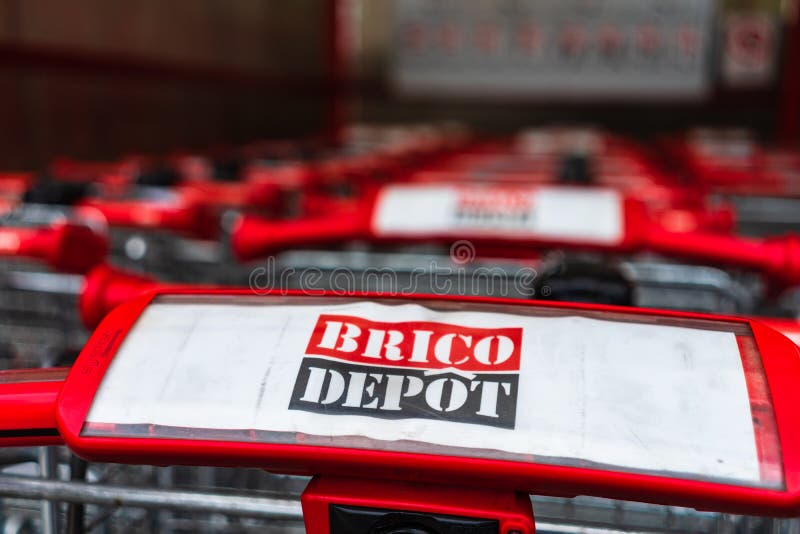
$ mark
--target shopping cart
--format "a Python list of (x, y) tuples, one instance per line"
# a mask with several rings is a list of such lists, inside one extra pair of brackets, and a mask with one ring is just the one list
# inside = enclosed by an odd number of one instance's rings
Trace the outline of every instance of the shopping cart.
[[(97, 461), (260, 466), (279, 471), (310, 471), (319, 475), (296, 497), (308, 478), (259, 479), (282, 485), (282, 498), (220, 495), (170, 489), (146, 490), (102, 482), (89, 484), (3, 474), (0, 478), (1, 493), (107, 506), (120, 504), (176, 513), (163, 523), (173, 528), (280, 528), (304, 522), (309, 532), (361, 532), (353, 525), (423, 526), (434, 532), (447, 532), (448, 525), (495, 526), (486, 532), (532, 532), (531, 501), (540, 533), (597, 528), (607, 531), (793, 532), (795, 522), (723, 514), (737, 509), (773, 515), (795, 514), (793, 433), (784, 431), (791, 408), (792, 382), (764, 381), (764, 373), (797, 373), (797, 346), (761, 322), (742, 319), (597, 306), (525, 304), (518, 300), (447, 298), (394, 298), (366, 294), (343, 297), (276, 293), (259, 297), (240, 291), (168, 290), (140, 298), (118, 309), (97, 330), (67, 379), (39, 377), (6, 379), (1, 388), (3, 406), (14, 406), (27, 394), (26, 417), (3, 415), (3, 427), (11, 430), (22, 420), (35, 426), (4, 437), (6, 445), (63, 439), (82, 455)], [(503, 445), (478, 457), (467, 433), (454, 447), (356, 438), (351, 433), (401, 432), (405, 438), (403, 410), (413, 410), (418, 397), (434, 409), (425, 416), (444, 425), (488, 425), (524, 432), (526, 422), (543, 408), (554, 424), (565, 426), (577, 408), (557, 401), (564, 395), (589, 393), (589, 384), (564, 386), (547, 381), (570, 381), (569, 374), (520, 374), (518, 380), (549, 382), (548, 404), (515, 412), (506, 411), (511, 390), (532, 401), (516, 384), (487, 405), (479, 387), (462, 400), (457, 390), (437, 390), (440, 381), (512, 380), (517, 343), (548, 323), (546, 344), (560, 346), (558, 365), (588, 365), (585, 351), (609, 354), (604, 367), (585, 368), (584, 381), (600, 371), (601, 382), (633, 380), (621, 388), (591, 389), (590, 404), (624, 397), (635, 382), (647, 382), (696, 405), (698, 411), (686, 411), (682, 405), (637, 397), (652, 409), (633, 435), (602, 425), (586, 435), (615, 440), (627, 453), (593, 444), (579, 450), (589, 457), (574, 464), (564, 457), (522, 456), (499, 452), (513, 445)], [(395, 398), (389, 390), (377, 389), (378, 374), (411, 376), (420, 365), (501, 366), (506, 373), (483, 378), (478, 368), (464, 375), (435, 373), (422, 381), (424, 390), (399, 389), (399, 417), (371, 420), (369, 426), (319, 437), (319, 425), (285, 435), (273, 431), (235, 430), (234, 412), (219, 413), (187, 408), (182, 399), (208, 394), (206, 405), (230, 383), (244, 403), (259, 392), (259, 374), (243, 368), (222, 370), (214, 339), (237, 353), (259, 355), (234, 360), (240, 365), (269, 365), (271, 358), (290, 358), (295, 346), (303, 352), (299, 386), (286, 383), (291, 420), (306, 416), (338, 427), (348, 417), (363, 417)], [(310, 379), (322, 354), (328, 374), (359, 373), (358, 367), (372, 361), (371, 350), (384, 362), (359, 400)], [(136, 360), (164, 357), (176, 340), (195, 357), (173, 359), (172, 372), (163, 373)], [(634, 371), (645, 353), (662, 355), (669, 364), (653, 376)], [(537, 493), (563, 495), (520, 499), (503, 489), (532, 483)], [(704, 375), (711, 378), (731, 372), (723, 389), (705, 389)], [(607, 413), (635, 417), (641, 406), (625, 403)], [(674, 440), (690, 440), (703, 454), (687, 456), (687, 448), (675, 449)], [(656, 447), (674, 463), (649, 467)], [(730, 425), (750, 428), (759, 452)], [(651, 501), (660, 505), (581, 497), (576, 494)], [(132, 525), (161, 525), (156, 512)], [(546, 366), (547, 351), (524, 354)], [(278, 411), (283, 393), (275, 389), (268, 397)], [(207, 327), (191, 329), (188, 340), (184, 326), (212, 319)], [(225, 514), (227, 519), (200, 520), (200, 512)], [(269, 343), (241, 343), (248, 331)], [(165, 382), (170, 396), (150, 397)], [(419, 439), (451, 442), (446, 433)], [(264, 522), (233, 521), (232, 516), (251, 516)], [(262, 329), (253, 333), (249, 325), (258, 315)], [(458, 349), (451, 341), (454, 329), (461, 329)], [(153, 354), (152, 335), (159, 338), (159, 356)], [(306, 320), (321, 321), (318, 328), (302, 327)], [(703, 508), (705, 513), (674, 506), (680, 504)], [(724, 423), (715, 402), (728, 409)], [(684, 380), (697, 381), (696, 387), (678, 387)], [(194, 512), (193, 520), (182, 520), (180, 512)], [(713, 338), (715, 352), (701, 350)], [(620, 329), (644, 336), (615, 335)], [(375, 337), (383, 336), (383, 345), (371, 345)], [(112, 358), (126, 368), (108, 367)], [(271, 335), (284, 329), (287, 339)], [(270, 380), (284, 381), (279, 371)], [(285, 344), (275, 352), (269, 344)], [(641, 455), (642, 439), (649, 453)]]
[(67, 209), (60, 209), (49, 206), (23, 204), (17, 206), (0, 216), (0, 239), (3, 243), (0, 258), (0, 338), (6, 348), (0, 361), (2, 368), (50, 366), (72, 362), (89, 335), (74, 313), (83, 272), (105, 260), (108, 250), (108, 237), (102, 217), (83, 217)]
[[(184, 178), (154, 176), (145, 186), (135, 180), (96, 178), (107, 193), (79, 196), (81, 209), (95, 208), (115, 223), (111, 234), (124, 235), (107, 263), (56, 286), (65, 298), (64, 318), (77, 321), (78, 298), (83, 322), (93, 329), (112, 308), (154, 292), (203, 292), (221, 283), (240, 287), (247, 295), (285, 294), (292, 290), (335, 298), (358, 291), (374, 291), (386, 296), (477, 295), (512, 298), (518, 301), (570, 301), (714, 313), (765, 313), (776, 288), (787, 283), (759, 260), (744, 257), (750, 246), (754, 258), (773, 245), (745, 240), (730, 232), (729, 214), (706, 202), (703, 196), (676, 186), (633, 146), (601, 135), (604, 143), (588, 142), (590, 157), (545, 148), (554, 136), (483, 141), (445, 143), (430, 135), (425, 143), (412, 143), (400, 128), (390, 135), (367, 129), (352, 129), (346, 148), (266, 143), (232, 151), (243, 164), (227, 169), (237, 180), (214, 180), (213, 158), (170, 159)], [(27, 449), (9, 457), (0, 479), (0, 493), (15, 496), (2, 501), (4, 528), (13, 532), (82, 525), (112, 531), (304, 531), (301, 495), (311, 480), (307, 475), (268, 473), (259, 468), (186, 466), (156, 467), (114, 463), (122, 458), (94, 458), (86, 465), (63, 447)], [(592, 195), (597, 191), (620, 200), (636, 231), (653, 228), (670, 236), (669, 245), (634, 247), (577, 243), (567, 239), (503, 239), (504, 227), (490, 234), (423, 232), (417, 235), (379, 237), (369, 229), (377, 191), (441, 187), (509, 192), (550, 190)], [(796, 522), (657, 504), (564, 494), (532, 497), (538, 532), (625, 531), (695, 532), (794, 532)], [(152, 223), (166, 206), (193, 204), (229, 224), (232, 212), (244, 213), (240, 226), (231, 227), (234, 247), (246, 222), (256, 221), (248, 237), (254, 245), (242, 263), (226, 258), (225, 240), (198, 240), (193, 226)], [(495, 224), (485, 217), (486, 203), (471, 201), (462, 205), (483, 224)], [(403, 209), (407, 219), (425, 220), (433, 213), (416, 203)], [(55, 399), (63, 376), (47, 382), (41, 395)], [(42, 278), (17, 278), (15, 283), (42, 288)], [(247, 198), (246, 191), (260, 193), (261, 211)], [(276, 248), (269, 231), (288, 232)], [(189, 217), (159, 215), (162, 221), (190, 221)], [(518, 215), (519, 195), (512, 195), (511, 211)]]

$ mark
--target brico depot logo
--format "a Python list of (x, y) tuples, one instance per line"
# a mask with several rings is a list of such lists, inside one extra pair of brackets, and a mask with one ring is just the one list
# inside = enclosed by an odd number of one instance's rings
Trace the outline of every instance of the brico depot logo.
[(311, 336), (292, 393), (289, 409), (336, 415), (362, 415), (390, 419), (425, 418), (514, 429), (522, 337), (522, 328), (474, 328), (435, 322), (376, 322), (353, 316), (321, 314)]
[(481, 189), (479, 190), (465, 190), (459, 191), (455, 214), (456, 220), (461, 223), (472, 224), (525, 224), (533, 217), (533, 206), (532, 199), (528, 191), (510, 189)]

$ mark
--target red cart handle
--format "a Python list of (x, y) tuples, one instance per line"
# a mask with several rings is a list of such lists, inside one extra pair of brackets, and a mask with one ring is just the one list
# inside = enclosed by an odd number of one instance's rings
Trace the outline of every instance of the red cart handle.
[(170, 289), (176, 290), (188, 288), (199, 288), (214, 289), (209, 285), (195, 285), (171, 283), (167, 284), (148, 276), (123, 270), (106, 264), (100, 264), (86, 274), (78, 302), (79, 312), (83, 324), (89, 329), (94, 329), (105, 316), (109, 312), (117, 306), (151, 291)]
[[(522, 238), (472, 235), (451, 235), (447, 240), (469, 239), (477, 244), (493, 242), (506, 244), (509, 250), (522, 247), (553, 247), (584, 248), (612, 252), (647, 251), (704, 262), (718, 263), (756, 270), (765, 273), (776, 286), (788, 286), (800, 284), (800, 238), (791, 235), (765, 240), (750, 239), (733, 235), (699, 231), (695, 232), (675, 231), (651, 220), (629, 202), (628, 217), (624, 238), (615, 244), (595, 243), (581, 244), (538, 239), (534, 236)], [(362, 239), (377, 241), (410, 239), (378, 236), (371, 230), (369, 220), (360, 214), (342, 214), (338, 217), (318, 218), (293, 221), (276, 221), (263, 219), (252, 215), (243, 215), (232, 232), (231, 245), (236, 256), (243, 261), (289, 248)], [(431, 239), (442, 241), (442, 236), (431, 236)], [(409, 213), (408, 217), (413, 218), (415, 213)]]
[(349, 240), (370, 238), (359, 217), (346, 214), (337, 218), (315, 218), (290, 221), (279, 221), (269, 220), (250, 215), (241, 216), (231, 235), (231, 246), (236, 257), (243, 261), (256, 258), (266, 253), (277, 251), (299, 246), (340, 242)]
[(217, 222), (216, 215), (210, 207), (198, 199), (183, 200), (175, 205), (166, 205), (156, 202), (137, 200), (111, 200), (90, 198), (82, 201), (78, 206), (91, 208), (101, 213), (111, 226), (167, 230), (202, 239), (214, 239), (217, 229)]
[(758, 270), (769, 276), (770, 280), (780, 286), (788, 286), (800, 284), (800, 237), (793, 234), (765, 240), (751, 239), (729, 235), (695, 233), (689, 234), (676, 233), (653, 227), (645, 234), (644, 247), (655, 252), (702, 261), (708, 261)]
[(121, 270), (106, 264), (102, 264), (94, 268), (86, 275), (78, 303), (80, 316), (83, 323), (88, 329), (94, 329), (111, 309), (146, 292), (165, 285), (150, 277)]
[(25, 258), (44, 262), (56, 271), (81, 273), (85, 272), (105, 259), (109, 249), (108, 239), (87, 226), (70, 223), (61, 223), (49, 227), (33, 228), (0, 227), (0, 256)]
[(51, 368), (47, 369), (35, 369), (0, 371), (0, 446), (32, 446), (61, 444), (63, 441), (57, 429), (55, 411), (57, 398), (69, 369), (65, 368)]

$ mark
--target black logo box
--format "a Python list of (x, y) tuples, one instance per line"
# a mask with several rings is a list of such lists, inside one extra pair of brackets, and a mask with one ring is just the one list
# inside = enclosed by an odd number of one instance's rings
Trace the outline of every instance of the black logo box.
[(451, 372), (433, 372), (417, 368), (368, 366), (319, 358), (307, 357), (302, 361), (288, 409), (333, 415), (358, 415), (386, 419), (422, 418), (512, 429), (515, 425), (518, 383), (518, 373), (478, 373), (465, 376)]

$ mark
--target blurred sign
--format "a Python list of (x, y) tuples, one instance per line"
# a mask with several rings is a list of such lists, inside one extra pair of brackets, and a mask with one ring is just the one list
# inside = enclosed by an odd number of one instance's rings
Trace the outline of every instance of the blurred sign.
[(486, 0), (479, 2), (419, 0), (399, 0), (393, 3), (393, 77), (396, 87), (402, 92), (414, 94), (448, 94), (492, 96), (562, 96), (578, 98), (629, 97), (664, 98), (700, 98), (708, 91), (710, 84), (710, 56), (715, 8), (714, 0)]
[(770, 83), (775, 74), (777, 19), (767, 11), (748, 12), (730, 13), (725, 18), (724, 42), (722, 60), (722, 76), (726, 85), (738, 87), (749, 86), (758, 86)]

